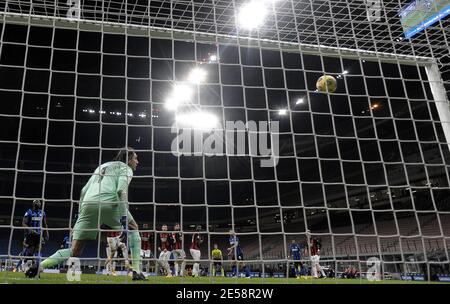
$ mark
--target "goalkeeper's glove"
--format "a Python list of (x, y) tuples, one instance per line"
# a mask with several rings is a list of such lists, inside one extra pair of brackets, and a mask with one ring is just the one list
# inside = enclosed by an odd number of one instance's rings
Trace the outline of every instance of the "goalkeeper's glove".
[(120, 234), (119, 238), (122, 243), (126, 243), (127, 239), (128, 226), (127, 222), (127, 218), (126, 216), (122, 216), (120, 219), (120, 223), (121, 223), (123, 229), (121, 235)]

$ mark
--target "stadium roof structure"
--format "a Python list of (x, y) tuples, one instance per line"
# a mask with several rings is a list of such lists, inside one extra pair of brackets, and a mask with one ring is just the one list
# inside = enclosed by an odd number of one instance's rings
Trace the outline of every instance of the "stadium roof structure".
[(258, 47), (317, 53), (329, 56), (356, 56), (367, 60), (382, 56), (384, 60), (392, 59), (403, 64), (411, 63), (410, 56), (419, 63), (428, 63), (430, 59), (436, 62), (442, 75), (447, 94), (450, 95), (450, 84), (446, 80), (450, 74), (450, 51), (448, 47), (450, 34), (450, 20), (444, 18), (415, 37), (408, 39), (404, 38), (403, 30), (399, 17), (399, 11), (410, 1), (372, 1), (374, 5), (379, 5), (378, 19), (370, 17), (373, 11), (367, 4), (371, 1), (307, 0), (265, 0), (272, 8), (263, 24), (256, 30), (248, 31), (239, 29), (237, 17), (239, 10), (249, 0), (136, 0), (118, 1), (80, 0), (78, 14), (64, 1), (20, 1), (0, 1), (0, 21), (74, 28), (90, 31), (96, 31), (126, 33), (130, 35), (149, 35), (153, 37), (160, 36), (175, 39), (195, 40), (200, 42), (237, 43), (244, 45), (254, 45)]
[[(413, 39), (404, 39), (402, 26), (397, 13), (409, 1), (383, 1), (379, 20), (374, 21), (367, 17), (371, 10), (367, 6), (367, 1), (309, 0), (294, 0), (270, 1), (272, 8), (262, 26), (253, 31), (240, 30), (236, 20), (236, 16), (240, 8), (248, 0), (142, 0), (112, 1), (82, 0), (79, 13), (72, 21), (81, 20), (86, 23), (94, 24), (98, 22), (105, 25), (122, 26), (137, 28), (170, 29), (175, 35), (183, 33), (193, 33), (197, 35), (213, 34), (225, 38), (254, 38), (258, 40), (345, 49), (353, 49), (384, 53), (441, 58), (449, 55), (448, 42), (450, 31), (449, 21), (444, 19)], [(39, 18), (66, 20), (71, 9), (66, 1), (57, 0), (53, 1), (0, 1), (0, 12), (4, 14), (26, 16), (32, 19)]]

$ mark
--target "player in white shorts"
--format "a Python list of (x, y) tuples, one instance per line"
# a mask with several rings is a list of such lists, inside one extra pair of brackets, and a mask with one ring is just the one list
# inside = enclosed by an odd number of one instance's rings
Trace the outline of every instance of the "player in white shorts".
[[(179, 223), (176, 223), (174, 227), (175, 233), (173, 233), (172, 238), (174, 242), (173, 245), (173, 249), (172, 253), (174, 258), (175, 276), (184, 276), (186, 254), (183, 248), (183, 237), (182, 233), (179, 228), (181, 228)], [(181, 260), (181, 267), (180, 267), (179, 263)]]
[(200, 265), (198, 262), (201, 258), (200, 244), (204, 243), (203, 242), (203, 238), (200, 233), (201, 229), (201, 225), (197, 225), (196, 230), (196, 231), (192, 236), (190, 251), (192, 257), (195, 262), (194, 263), (192, 271), (192, 275), (195, 277), (199, 277), (200, 275)]
[(143, 260), (143, 265), (146, 261), (146, 267), (147, 271), (149, 271), (150, 265), (150, 259), (153, 258), (153, 254), (151, 249), (150, 248), (152, 247), (152, 243), (151, 239), (152, 237), (152, 233), (148, 231), (148, 224), (144, 223), (142, 227), (144, 231), (140, 232), (141, 240), (141, 257)]
[(159, 244), (158, 249), (160, 252), (158, 263), (165, 271), (167, 277), (172, 277), (172, 274), (170, 268), (169, 262), (171, 254), (172, 246), (173, 241), (171, 237), (171, 234), (167, 233), (167, 225), (163, 224), (161, 229), (162, 231), (163, 232), (159, 233), (158, 241), (159, 239)]
[(310, 244), (311, 269), (311, 274), (313, 278), (319, 278), (318, 272), (320, 272), (322, 276), (322, 278), (326, 278), (326, 275), (323, 269), (319, 263), (320, 257), (320, 247), (321, 247), (320, 243), (318, 239), (314, 237), (311, 237), (310, 234), (309, 229), (306, 234)]
[(123, 243), (120, 239), (121, 232), (112, 231), (114, 232), (108, 232), (107, 237), (107, 245), (106, 249), (107, 255), (107, 260), (105, 266), (108, 272), (114, 276), (117, 275), (115, 271), (116, 265), (116, 261), (113, 261), (114, 258), (117, 258), (117, 253), (119, 249), (121, 250), (125, 261), (125, 266), (127, 270), (129, 269), (128, 250), (125, 243)]

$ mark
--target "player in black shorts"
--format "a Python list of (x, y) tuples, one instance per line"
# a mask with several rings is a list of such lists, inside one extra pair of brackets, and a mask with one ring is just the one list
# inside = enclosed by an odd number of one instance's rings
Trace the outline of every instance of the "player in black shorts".
[(41, 250), (41, 245), (49, 239), (49, 234), (48, 230), (42, 231), (42, 228), (48, 228), (46, 221), (46, 216), (45, 212), (41, 208), (41, 200), (34, 200), (32, 204), (32, 208), (28, 209), (24, 215), (22, 222), (22, 227), (25, 227), (25, 235), (23, 243), (23, 251), (18, 255), (25, 256), (24, 260), (20, 260), (16, 267), (16, 271), (20, 269), (22, 262), (26, 261), (31, 257)]

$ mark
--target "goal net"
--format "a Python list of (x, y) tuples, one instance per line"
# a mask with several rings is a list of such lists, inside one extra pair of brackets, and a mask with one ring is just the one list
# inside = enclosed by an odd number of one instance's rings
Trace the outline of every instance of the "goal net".
[[(328, 277), (349, 276), (354, 268), (360, 278), (436, 280), (449, 274), (450, 222), (450, 112), (448, 107), (450, 87), (450, 19), (443, 18), (409, 38), (405, 38), (400, 12), (410, 1), (214, 0), (44, 1), (0, 1), (0, 267), (5, 271), (0, 280), (7, 280), (22, 257), (24, 233), (23, 218), (35, 199), (41, 200), (48, 227), (39, 227), (50, 235), (34, 258), (46, 258), (61, 247), (66, 236), (70, 239), (77, 216), (81, 190), (97, 167), (113, 158), (119, 148), (134, 147), (140, 161), (129, 188), (129, 208), (139, 226), (144, 250), (143, 269), (147, 274), (160, 275), (158, 243), (163, 224), (173, 233), (176, 222), (182, 227), (187, 272), (198, 262), (202, 275), (212, 275), (214, 243), (222, 252), (225, 277), (244, 272), (244, 263), (237, 263), (238, 253), (227, 255), (231, 230), (237, 234), (246, 267), (252, 277), (285, 277), (299, 275), (293, 267), (296, 260), (289, 247), (293, 241), (301, 246), (302, 275), (313, 275), (315, 239), (320, 245), (320, 265)], [(106, 258), (106, 232), (101, 227), (99, 237), (87, 247), (81, 261), (82, 273), (98, 273), (97, 280), (103, 280)], [(415, 1), (417, 12), (439, 11), (447, 1)], [(315, 83), (324, 74), (336, 78), (337, 90), (320, 92)], [(190, 254), (191, 241), (199, 224), (204, 241), (200, 245), (199, 262)], [(124, 270), (124, 258), (116, 258), (117, 271)], [(64, 265), (48, 271), (64, 271)]]

